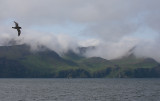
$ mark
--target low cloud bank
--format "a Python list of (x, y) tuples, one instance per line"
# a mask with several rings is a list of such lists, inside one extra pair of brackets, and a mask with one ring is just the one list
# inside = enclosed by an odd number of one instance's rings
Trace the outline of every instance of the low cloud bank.
[[(2, 46), (6, 45), (21, 44), (26, 44), (30, 46), (32, 51), (38, 51), (42, 48), (38, 48), (41, 46), (44, 46), (56, 52), (61, 55), (62, 54), (67, 52), (70, 50), (74, 51), (75, 53), (79, 53), (78, 47), (82, 47), (95, 46), (95, 48), (88, 49), (84, 55), (87, 57), (101, 57), (110, 60), (110, 59), (114, 59), (122, 57), (128, 54), (129, 54), (130, 50), (134, 47), (134, 49), (132, 51), (133, 54), (138, 57), (147, 57), (152, 58), (159, 62), (160, 62), (160, 57), (159, 59), (160, 54), (160, 50), (159, 52), (160, 47), (159, 45), (160, 41), (160, 37), (150, 40), (145, 40), (139, 39), (135, 37), (124, 37), (117, 41), (108, 41), (95, 39), (91, 39), (81, 40), (77, 38), (62, 34), (58, 35), (59, 34), (47, 33), (37, 32), (28, 30), (24, 31), (22, 35), (19, 38), (16, 34), (16, 30), (14, 34), (13, 33), (13, 30), (7, 31), (11, 33), (13, 34), (11, 34), (5, 33), (0, 34), (0, 45)], [(14, 39), (14, 44), (13, 42)]]

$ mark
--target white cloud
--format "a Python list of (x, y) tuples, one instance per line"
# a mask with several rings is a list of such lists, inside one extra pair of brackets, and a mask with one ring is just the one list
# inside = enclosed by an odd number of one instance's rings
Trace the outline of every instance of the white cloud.
[(100, 45), (98, 44), (100, 43), (98, 39), (89, 39), (87, 40), (83, 40), (79, 41), (79, 45), (83, 47), (94, 46)]
[(123, 38), (117, 42), (102, 42), (97, 46), (95, 50), (91, 50), (86, 53), (87, 56), (91, 57), (95, 56), (97, 57), (99, 56), (109, 60), (112, 59), (120, 58), (121, 57), (125, 55), (129, 52), (130, 49), (134, 47), (138, 44), (139, 40), (134, 38), (129, 37), (125, 37)]
[(160, 62), (160, 56), (159, 58), (160, 54), (159, 50), (160, 48), (160, 44), (159, 46), (160, 41), (160, 37), (158, 37), (154, 40), (151, 40), (147, 39), (149, 40), (144, 40), (140, 43), (138, 44), (134, 51), (134, 54), (138, 57), (142, 57), (153, 58), (157, 61)]

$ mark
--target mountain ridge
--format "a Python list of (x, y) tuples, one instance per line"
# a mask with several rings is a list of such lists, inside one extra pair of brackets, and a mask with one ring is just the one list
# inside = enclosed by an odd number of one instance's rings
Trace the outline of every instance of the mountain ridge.
[(85, 78), (83, 77), (99, 78), (112, 77), (110, 78), (125, 77), (131, 78), (138, 77), (160, 77), (160, 64), (153, 59), (149, 58), (137, 58), (132, 54), (118, 59), (112, 60), (107, 60), (100, 57), (92, 57), (88, 58), (84, 57), (83, 53), (88, 50), (86, 49), (88, 48), (83, 47), (82, 51), (78, 54), (72, 51), (71, 50), (61, 56), (59, 55), (54, 51), (42, 46), (42, 50), (31, 51), (30, 46), (23, 44), (22, 45), (2, 46), (0, 46), (0, 77), (3, 78), (1, 77), (7, 78), (5, 77), (14, 78), (49, 78), (72, 78)]

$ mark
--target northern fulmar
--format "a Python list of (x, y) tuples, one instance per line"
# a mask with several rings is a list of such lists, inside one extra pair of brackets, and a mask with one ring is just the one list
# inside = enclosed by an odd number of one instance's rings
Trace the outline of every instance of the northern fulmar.
[(21, 28), (18, 24), (18, 23), (14, 21), (15, 25), (16, 26), (11, 28), (16, 29), (17, 29), (18, 33), (18, 36), (20, 36), (21, 32), (20, 28), (21, 30)]

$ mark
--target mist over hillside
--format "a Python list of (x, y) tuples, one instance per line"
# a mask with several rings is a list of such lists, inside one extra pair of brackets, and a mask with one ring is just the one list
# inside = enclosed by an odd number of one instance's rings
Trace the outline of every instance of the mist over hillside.
[(88, 58), (83, 55), (83, 53), (84, 53), (89, 49), (96, 48), (94, 47), (85, 47), (79, 48), (80, 53), (75, 53), (75, 52), (71, 50), (67, 52), (62, 55), (58, 55), (55, 51), (49, 49), (43, 46), (41, 46), (41, 50), (36, 51), (30, 50), (30, 46), (23, 44), (22, 45), (0, 46), (0, 77), (19, 78), (72, 78), (96, 78), (113, 77), (132, 78), (136, 77), (140, 78), (153, 77), (160, 77), (160, 64), (153, 59), (149, 58), (137, 58), (132, 54), (123, 57), (118, 59), (111, 60), (107, 60), (103, 58), (99, 57), (92, 57)]
[[(158, 62), (160, 62), (159, 60), (158, 53), (155, 53), (156, 49), (154, 50), (151, 48), (148, 48), (151, 46), (145, 46), (148, 47), (145, 51), (144, 48), (145, 47), (138, 44), (131, 45), (126, 41), (122, 42), (121, 44), (117, 43), (108, 43), (108, 45), (102, 45), (101, 47), (101, 43), (96, 43), (95, 45), (94, 41), (92, 45), (92, 42), (93, 40), (87, 43), (85, 43), (85, 45), (81, 44), (82, 43), (80, 40), (76, 40), (72, 37), (70, 37), (63, 35), (59, 35), (55, 36), (51, 35), (44, 35), (46, 36), (40, 34), (40, 36), (39, 38), (38, 36), (39, 34), (35, 34), (35, 37), (29, 36), (31, 34), (24, 36), (23, 36), (20, 38), (13, 37), (13, 39), (11, 36), (5, 37), (1, 37), (2, 40), (0, 42), (1, 46), (5, 46), (18, 45), (25, 44), (29, 46), (31, 51), (43, 51), (43, 47), (45, 47), (49, 49), (54, 51), (60, 55), (62, 55), (68, 52), (68, 51), (72, 51), (76, 53), (76, 54), (80, 54), (86, 57), (99, 57), (104, 58), (108, 60), (117, 59), (125, 56), (130, 54), (134, 54), (137, 58), (152, 58), (156, 60)], [(143, 48), (144, 52), (139, 52), (142, 50), (139, 48)], [(151, 49), (154, 51), (151, 53), (150, 54), (151, 50), (149, 49)], [(145, 55), (144, 54), (145, 52), (149, 53)], [(88, 47), (87, 49), (84, 47)], [(148, 45), (152, 44), (150, 43), (151, 44), (146, 44)], [(124, 39), (127, 40), (128, 40), (129, 39)], [(129, 45), (124, 45), (127, 44)], [(82, 42), (84, 43), (84, 41)]]
[[(63, 65), (58, 65), (58, 69), (59, 70), (65, 67), (64, 65), (74, 71), (73, 67), (78, 68), (88, 68), (89, 73), (92, 78), (93, 75), (98, 68), (104, 69), (109, 61), (121, 59), (123, 60), (126, 56), (130, 57), (132, 53), (135, 58), (128, 58), (134, 61), (134, 66), (130, 61), (128, 65), (124, 65), (116, 61), (113, 61), (115, 65), (111, 66), (114, 70), (108, 68), (104, 74), (109, 73), (108, 75), (112, 76), (110, 72), (115, 70), (120, 71), (113, 74), (125, 75), (127, 74), (120, 73), (122, 67), (128, 67), (141, 68), (141, 63), (143, 67), (150, 67), (155, 68), (153, 64), (156, 62), (160, 63), (160, 44), (160, 11), (159, 13), (160, 5), (159, 7), (160, 1), (158, 0), (91, 0), (66, 0), (68, 1), (62, 0), (13, 0), (15, 1), (7, 0), (1, 0), (0, 5), (1, 9), (0, 20), (0, 46), (14, 46), (5, 49), (11, 49), (16, 45), (21, 45), (25, 44), (30, 48), (26, 51), (28, 55), (23, 56), (19, 54), (19, 48), (14, 51), (18, 54), (18, 56), (11, 54), (6, 56), (0, 57), (4, 61), (10, 61), (12, 65), (13, 62), (10, 58), (19, 57), (25, 60), (16, 62), (20, 67), (20, 64), (24, 65), (25, 69), (29, 67), (47, 67), (57, 70), (54, 65), (57, 65), (56, 62), (53, 66), (53, 58), (46, 56), (46, 58), (50, 60), (45, 61), (41, 59), (39, 52), (45, 53), (47, 48), (52, 54), (52, 52), (57, 54), (62, 60), (66, 60), (58, 64), (65, 64)], [(22, 26), (20, 37), (17, 37), (17, 30), (11, 28), (15, 26), (14, 21), (16, 21), (21, 28)], [(100, 60), (103, 61), (101, 65), (92, 63)], [(149, 69), (143, 71), (152, 72), (155, 70)], [(8, 65), (4, 63), (7, 69), (12, 68)], [(135, 72), (128, 72), (133, 75), (137, 71), (133, 70)], [(37, 64), (33, 62), (29, 60), (36, 60)], [(5, 60), (5, 57), (10, 57), (9, 59)], [(82, 70), (77, 70), (80, 72), (85, 72)], [(149, 64), (145, 63), (149, 60)], [(54, 72), (56, 76), (59, 74)], [(72, 66), (72, 63), (77, 65)], [(10, 50), (9, 53), (13, 53)], [(107, 60), (104, 63), (104, 59)], [(139, 60), (137, 64), (137, 59)], [(69, 73), (71, 71), (66, 71)], [(153, 59), (154, 61), (150, 61)], [(81, 47), (88, 47), (84, 48)]]

